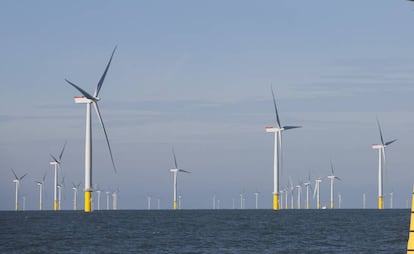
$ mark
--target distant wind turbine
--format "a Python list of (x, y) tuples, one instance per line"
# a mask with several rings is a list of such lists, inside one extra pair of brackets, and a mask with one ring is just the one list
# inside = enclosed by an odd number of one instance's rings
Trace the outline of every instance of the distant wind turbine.
[(297, 209), (301, 209), (301, 195), (302, 189), (302, 185), (301, 183), (297, 185), (296, 186), (298, 193), (297, 205)]
[(39, 210), (42, 211), (43, 209), (43, 186), (45, 181), (46, 175), (46, 171), (41, 181), (35, 181), (35, 182), (39, 187)]
[(59, 168), (61, 171), (61, 162), (63, 154), (64, 151), (66, 146), (66, 142), (65, 142), (59, 155), (58, 158), (57, 158), (51, 154), (50, 155), (52, 159), (53, 160), (49, 162), (49, 164), (54, 166), (54, 197), (53, 210), (55, 211), (60, 210), (59, 206), (58, 197), (58, 173)]
[(304, 181), (304, 185), (306, 188), (306, 209), (309, 209), (310, 208), (309, 197), (309, 188), (311, 188), (311, 185), (310, 174), (309, 172), (308, 179), (305, 183)]
[(332, 161), (330, 161), (331, 171), (331, 175), (327, 176), (328, 179), (330, 179), (330, 208), (333, 209), (334, 207), (334, 179), (341, 180), (340, 178), (334, 175), (334, 169)]
[(255, 208), (258, 209), (258, 204), (259, 196), (260, 192), (257, 191), (254, 193), (255, 197)]
[(97, 187), (96, 186), (95, 190), (98, 196), (97, 200), (98, 198), (97, 205), (98, 205), (97, 209), (99, 212), (100, 208), (101, 194), (102, 190), (98, 187), (100, 186), (98, 184)]
[(380, 124), (378, 118), (376, 118), (379, 131), (381, 143), (379, 144), (373, 144), (372, 147), (374, 149), (378, 149), (379, 153), (379, 157), (378, 164), (379, 162), (378, 173), (378, 209), (382, 209), (384, 208), (383, 203), (383, 161), (385, 164), (385, 148), (389, 145), (396, 141), (397, 139), (392, 140), (387, 142), (384, 142), (383, 136)]
[(23, 178), (27, 175), (27, 173), (20, 177), (19, 178), (13, 169), (11, 169), (12, 172), (15, 178), (13, 181), (15, 184), (15, 210), (18, 211), (19, 209), (19, 200), (18, 202), (19, 195), (20, 183)]
[(313, 197), (314, 199), (316, 195), (317, 202), (316, 207), (318, 209), (320, 209), (321, 208), (320, 203), (320, 184), (322, 181), (322, 180), (319, 176), (319, 178), (315, 180), (315, 187)]
[(395, 193), (391, 192), (390, 195), (390, 209), (393, 209), (393, 194)]
[(366, 195), (367, 194), (363, 193), (363, 209), (367, 208), (366, 207)]
[(119, 190), (119, 188), (117, 188), (117, 190), (112, 193), (113, 205), (113, 210), (118, 210), (117, 201)]
[(72, 188), (74, 191), (73, 209), (74, 210), (76, 211), (77, 209), (77, 193), (79, 188), (81, 184), (82, 183), (77, 184), (77, 185), (74, 183), (72, 183), (73, 187)]
[(91, 212), (91, 194), (93, 190), (92, 179), (92, 137), (91, 114), (91, 104), (93, 104), (104, 133), (114, 171), (116, 172), (116, 169), (108, 137), (101, 115), (98, 105), (98, 101), (101, 99), (98, 96), (111, 63), (114, 54), (116, 49), (116, 46), (112, 52), (109, 62), (106, 66), (105, 70), (98, 83), (95, 91), (93, 96), (72, 82), (66, 79), (64, 80), (78, 90), (83, 96), (74, 96), (75, 103), (86, 104), (86, 125), (85, 148), (85, 199), (84, 212)]
[(177, 208), (177, 176), (178, 172), (190, 173), (189, 171), (183, 170), (178, 168), (178, 165), (174, 149), (172, 151), (174, 160), (174, 164), (175, 168), (169, 170), (173, 173), (173, 179), (174, 177), (173, 183), (174, 187), (173, 200), (173, 209), (176, 210)]
[(106, 210), (109, 210), (110, 204), (109, 206), (110, 202), (110, 192), (108, 191), (106, 191)]
[(342, 205), (342, 195), (340, 192), (338, 195), (338, 208), (341, 209)]
[(147, 198), (147, 210), (151, 210), (151, 199), (152, 199), (151, 195), (148, 195)]
[(273, 88), (271, 85), (271, 90), (272, 94), (277, 126), (275, 127), (266, 127), (266, 132), (273, 133), (275, 134), (274, 149), (274, 179), (273, 202), (273, 210), (279, 210), (279, 197), (280, 193), (279, 186), (279, 173), (280, 173), (279, 169), (280, 161), (282, 153), (282, 133), (284, 130), (288, 130), (296, 128), (300, 128), (300, 126), (282, 126), (279, 117)]
[(57, 185), (58, 191), (58, 210), (61, 210), (62, 206), (61, 208), (62, 193), (64, 186), (64, 177), (62, 177), (62, 179), (61, 183)]

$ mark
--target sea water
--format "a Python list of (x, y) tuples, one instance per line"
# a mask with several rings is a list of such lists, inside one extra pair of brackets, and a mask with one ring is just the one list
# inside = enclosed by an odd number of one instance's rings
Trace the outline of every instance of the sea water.
[(95, 211), (91, 213), (85, 213), (81, 211), (24, 211), (18, 212), (0, 211), (0, 253), (353, 253), (405, 253), (408, 237), (410, 213), (409, 209), (377, 210), (359, 210), (337, 209), (335, 210), (187, 210), (137, 210)]

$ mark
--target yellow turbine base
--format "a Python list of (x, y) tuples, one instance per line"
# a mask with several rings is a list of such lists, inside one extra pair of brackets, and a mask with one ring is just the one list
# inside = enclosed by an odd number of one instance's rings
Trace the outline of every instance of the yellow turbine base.
[(378, 198), (378, 209), (383, 209), (383, 198), (384, 197), (380, 196)]
[(84, 212), (91, 212), (91, 191), (85, 191), (85, 195)]
[(408, 240), (407, 249), (407, 254), (414, 254), (414, 190), (413, 188), (412, 200), (411, 209), (410, 226), (409, 236)]
[(333, 209), (334, 207), (334, 202), (331, 202), (330, 204), (330, 208)]
[(60, 210), (59, 209), (58, 201), (56, 200), (54, 200), (54, 211)]
[(15, 208), (16, 211), (20, 210), (19, 209), (18, 203), (16, 203)]
[(173, 203), (173, 209), (176, 210), (177, 208), (177, 202), (175, 200)]
[(279, 210), (279, 196), (278, 194), (274, 194), (273, 197), (273, 210)]

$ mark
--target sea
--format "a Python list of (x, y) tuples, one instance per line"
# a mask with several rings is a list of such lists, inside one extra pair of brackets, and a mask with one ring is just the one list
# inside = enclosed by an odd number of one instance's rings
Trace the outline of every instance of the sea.
[(363, 209), (347, 209), (321, 210), (311, 209), (307, 210), (147, 210), (125, 210), (95, 211), (91, 213), (80, 211), (0, 211), (0, 253), (189, 253), (331, 253), (377, 253), (406, 253), (410, 219), (410, 209), (391, 209), (385, 210)]

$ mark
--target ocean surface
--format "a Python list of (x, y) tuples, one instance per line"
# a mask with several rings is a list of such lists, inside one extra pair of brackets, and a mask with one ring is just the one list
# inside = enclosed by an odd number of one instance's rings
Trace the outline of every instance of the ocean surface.
[(338, 209), (336, 210), (282, 210), (278, 211), (266, 210), (138, 210), (96, 211), (88, 214), (81, 211), (61, 211), (57, 212), (47, 211), (26, 211), (22, 212), (0, 211), (0, 253), (353, 253), (406, 253), (410, 215), (410, 209), (378, 210), (358, 210)]

